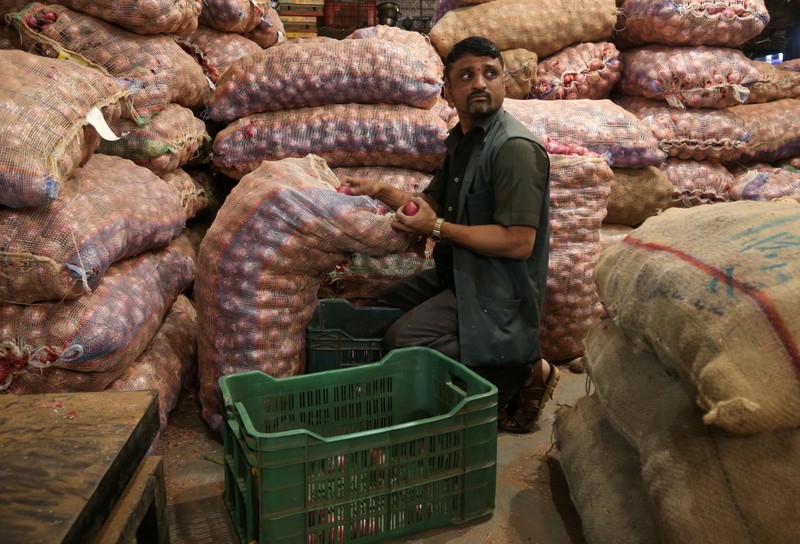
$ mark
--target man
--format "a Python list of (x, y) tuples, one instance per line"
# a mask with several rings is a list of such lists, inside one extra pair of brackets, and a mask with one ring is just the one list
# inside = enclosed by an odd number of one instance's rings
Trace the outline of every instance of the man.
[[(447, 153), (429, 186), (420, 194), (411, 194), (375, 181), (353, 178), (345, 180), (355, 194), (367, 194), (397, 210), (394, 229), (431, 238), (437, 243), (433, 253), (436, 267), (411, 276), (384, 290), (378, 303), (400, 308), (407, 312), (388, 330), (385, 341), (388, 348), (423, 346), (431, 347), (473, 369), (498, 387), (499, 427), (510, 432), (530, 432), (558, 381), (559, 369), (542, 358), (538, 333), (546, 283), (549, 249), (549, 162), (547, 154), (531, 133), (501, 108), (506, 93), (503, 60), (497, 46), (486, 38), (470, 37), (453, 46), (445, 62), (445, 97), (459, 114), (459, 123), (446, 139)], [(409, 216), (401, 209), (410, 200), (420, 207), (417, 213)]]

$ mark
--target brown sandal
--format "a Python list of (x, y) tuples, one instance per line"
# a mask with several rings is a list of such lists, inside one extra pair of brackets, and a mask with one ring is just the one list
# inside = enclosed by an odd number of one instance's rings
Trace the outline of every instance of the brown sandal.
[(529, 433), (537, 421), (546, 403), (552, 396), (559, 379), (560, 373), (557, 367), (551, 363), (547, 362), (550, 367), (550, 373), (544, 387), (534, 387), (530, 385), (524, 386), (515, 396), (509, 404), (508, 411), (502, 411), (498, 418), (498, 426), (500, 430), (513, 433)]

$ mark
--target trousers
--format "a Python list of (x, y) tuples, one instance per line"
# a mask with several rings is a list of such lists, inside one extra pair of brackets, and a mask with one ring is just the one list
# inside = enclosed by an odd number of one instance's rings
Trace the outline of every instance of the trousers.
[[(408, 276), (389, 286), (380, 293), (377, 301), (379, 305), (399, 308), (405, 312), (388, 330), (384, 338), (384, 344), (388, 350), (405, 347), (419, 346), (431, 348), (454, 360), (459, 361), (460, 351), (458, 328), (458, 313), (457, 300), (453, 289), (441, 283), (435, 269), (429, 269)], [(504, 366), (484, 365), (469, 368), (494, 385), (498, 388), (498, 409), (502, 410), (521, 388), (531, 374), (532, 364), (513, 364)]]

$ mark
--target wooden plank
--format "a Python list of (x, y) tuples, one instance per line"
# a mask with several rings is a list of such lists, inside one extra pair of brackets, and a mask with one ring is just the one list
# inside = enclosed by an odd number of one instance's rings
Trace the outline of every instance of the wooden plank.
[(151, 456), (143, 460), (108, 518), (104, 527), (95, 544), (113, 544), (133, 542), (145, 542), (155, 544), (167, 544), (169, 540), (169, 528), (166, 511), (166, 495), (164, 479), (163, 461), (161, 457)]
[(159, 425), (157, 392), (153, 391), (72, 393), (29, 395), (0, 395), (0, 494), (4, 505), (0, 512), (0, 543), (85, 543), (94, 539), (156, 436)]

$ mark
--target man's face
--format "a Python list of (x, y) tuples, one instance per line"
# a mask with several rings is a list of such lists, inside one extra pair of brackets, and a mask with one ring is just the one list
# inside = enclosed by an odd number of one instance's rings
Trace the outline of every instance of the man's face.
[(452, 66), (446, 79), (445, 90), (448, 101), (457, 111), (461, 118), (467, 117), (478, 119), (488, 116), (498, 110), (502, 105), (505, 95), (504, 72), (499, 59), (494, 59), (487, 56), (478, 56), (467, 54), (457, 60)]

